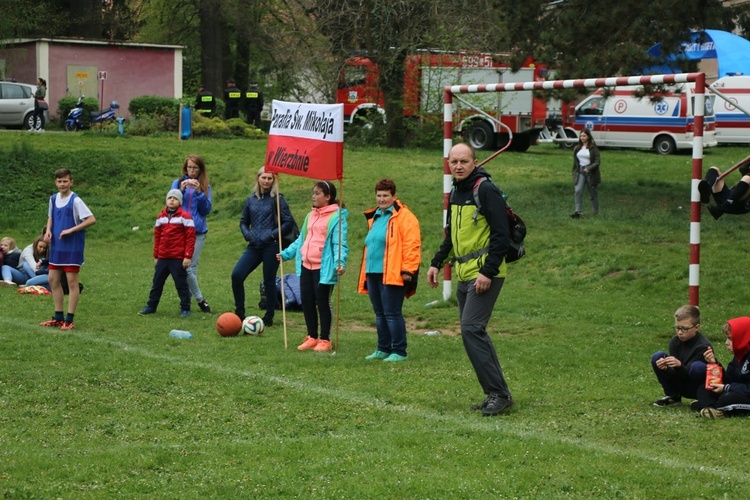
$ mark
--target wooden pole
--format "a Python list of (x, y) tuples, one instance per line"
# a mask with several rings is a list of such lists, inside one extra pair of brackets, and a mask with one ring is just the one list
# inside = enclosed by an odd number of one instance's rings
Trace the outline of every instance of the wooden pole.
[[(341, 248), (343, 236), (342, 206), (343, 204), (343, 177), (339, 182), (339, 199), (338, 244), (337, 269), (341, 264)], [(341, 275), (338, 275), (336, 291), (336, 314), (335, 331), (334, 354), (338, 349), (339, 339), (340, 305)]]
[(723, 179), (732, 172), (742, 166), (750, 162), (750, 156), (748, 156), (730, 168), (725, 171), (726, 172), (721, 173), (717, 179), (717, 181)]
[[(285, 288), (283, 264), (283, 260), (279, 258), (280, 280), (281, 284), (282, 312), (282, 321), (284, 344), (285, 349), (288, 349), (288, 343), (286, 319), (285, 296)], [(282, 251), (282, 231), (281, 229), (282, 225), (280, 209), (280, 193), (279, 182), (280, 176), (274, 172), (275, 181), (274, 182), (277, 188), (276, 203), (276, 218), (278, 226), (278, 234), (279, 256)]]

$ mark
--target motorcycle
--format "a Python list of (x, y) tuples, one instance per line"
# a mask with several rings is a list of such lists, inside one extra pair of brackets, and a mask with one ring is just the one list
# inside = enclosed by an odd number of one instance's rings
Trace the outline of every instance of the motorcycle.
[(115, 120), (116, 114), (116, 110), (120, 108), (119, 102), (113, 100), (110, 104), (109, 109), (105, 109), (100, 111), (90, 112), (90, 123), (85, 123), (82, 119), (84, 110), (83, 103), (83, 96), (81, 96), (74, 107), (70, 111), (67, 118), (64, 123), (65, 130), (70, 132), (92, 127), (99, 123), (104, 123), (111, 120)]

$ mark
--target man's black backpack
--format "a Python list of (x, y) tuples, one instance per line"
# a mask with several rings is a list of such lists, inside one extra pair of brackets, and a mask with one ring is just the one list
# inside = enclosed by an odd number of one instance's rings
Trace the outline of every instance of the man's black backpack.
[[(505, 211), (508, 221), (511, 247), (505, 257), (507, 263), (517, 261), (525, 255), (525, 247), (523, 243), (527, 232), (526, 223), (517, 215), (506, 201), (507, 195), (503, 194), (503, 198), (505, 205)], [(480, 184), (488, 179), (491, 183), (491, 179), (484, 177), (479, 177), (475, 182), (473, 188), (473, 197), (477, 209), (472, 218), (476, 220), (477, 214), (483, 210), (479, 199), (479, 188)]]

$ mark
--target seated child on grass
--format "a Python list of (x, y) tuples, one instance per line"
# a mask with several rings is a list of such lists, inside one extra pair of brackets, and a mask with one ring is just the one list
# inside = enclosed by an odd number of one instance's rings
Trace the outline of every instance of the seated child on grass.
[[(671, 338), (668, 346), (669, 354), (659, 350), (651, 357), (651, 364), (655, 374), (664, 391), (665, 396), (657, 400), (653, 404), (660, 407), (672, 406), (681, 404), (682, 397), (697, 399), (697, 389), (705, 384), (706, 364), (706, 352), (712, 348), (709, 340), (699, 332), (700, 322), (700, 312), (697, 307), (690, 305), (683, 305), (674, 313), (676, 334)], [(696, 411), (700, 409), (694, 402), (690, 406)]]
[[(734, 356), (727, 366), (722, 383), (710, 385), (710, 391), (703, 386), (699, 390), (699, 402), (707, 400), (708, 404), (701, 410), (701, 416), (712, 419), (734, 416), (745, 416), (750, 415), (750, 317), (744, 316), (728, 320), (723, 329), (726, 339), (725, 344), (727, 348)], [(707, 354), (707, 361), (714, 363), (718, 363), (711, 349)]]

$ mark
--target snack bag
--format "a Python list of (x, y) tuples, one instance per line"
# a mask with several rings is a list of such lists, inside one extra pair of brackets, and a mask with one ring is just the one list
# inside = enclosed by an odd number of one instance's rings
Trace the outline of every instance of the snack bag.
[(714, 363), (710, 363), (706, 365), (706, 373), (705, 388), (708, 390), (712, 390), (712, 386), (718, 385), (723, 383), (723, 369), (721, 365)]

